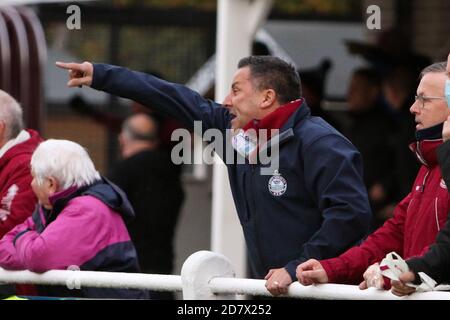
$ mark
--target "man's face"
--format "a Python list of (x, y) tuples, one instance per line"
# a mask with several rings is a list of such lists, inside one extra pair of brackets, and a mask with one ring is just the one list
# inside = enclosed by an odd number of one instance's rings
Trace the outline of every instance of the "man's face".
[(259, 105), (263, 98), (263, 94), (256, 89), (255, 89), (251, 80), (251, 75), (249, 67), (243, 67), (245, 68), (238, 69), (234, 76), (232, 84), (231, 91), (224, 100), (223, 105), (230, 109), (230, 113), (236, 117), (230, 122), (233, 129), (243, 128), (248, 122), (254, 119), (258, 119), (259, 111)]
[[(417, 95), (425, 97), (423, 105), (419, 98), (414, 102), (409, 111), (415, 116), (416, 130), (420, 130), (428, 128), (444, 122), (450, 114), (446, 101), (444, 98), (444, 89), (445, 81), (447, 78), (445, 73), (441, 72), (442, 73), (427, 73), (421, 80), (417, 89)], [(440, 97), (440, 99), (426, 99), (426, 97)]]

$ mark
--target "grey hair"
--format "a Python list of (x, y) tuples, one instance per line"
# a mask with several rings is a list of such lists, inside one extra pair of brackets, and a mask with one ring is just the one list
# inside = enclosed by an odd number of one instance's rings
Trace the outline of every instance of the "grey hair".
[(23, 119), (23, 114), (22, 109), (19, 103), (10, 95), (4, 91), (0, 90), (0, 121), (4, 121), (6, 126), (6, 139), (9, 140), (15, 138), (20, 132), (24, 128)]
[(446, 73), (447, 62), (445, 61), (441, 61), (443, 62), (438, 62), (426, 67), (421, 71), (420, 75), (420, 79), (421, 79), (428, 73)]
[(45, 178), (54, 177), (58, 182), (60, 186), (60, 190), (66, 189), (72, 186), (81, 187), (91, 184), (101, 178), (86, 150), (80, 145), (74, 142), (66, 140), (61, 140), (49, 139), (38, 146), (34, 152), (31, 159), (31, 170), (38, 185), (42, 185)]

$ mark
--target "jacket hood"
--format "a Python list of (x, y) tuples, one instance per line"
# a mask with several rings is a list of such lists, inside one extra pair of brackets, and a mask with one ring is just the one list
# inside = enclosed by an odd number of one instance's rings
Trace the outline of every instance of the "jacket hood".
[(424, 140), (418, 141), (411, 143), (409, 147), (413, 151), (420, 162), (424, 165), (428, 167), (433, 167), (438, 165), (437, 156), (437, 150), (439, 146), (443, 143), (443, 139), (437, 139), (433, 140)]
[(128, 221), (134, 218), (135, 214), (131, 204), (123, 190), (110, 181), (103, 177), (101, 179), (86, 187), (78, 188), (72, 187), (57, 193), (50, 197), (49, 200), (53, 207), (54, 214), (54, 218), (61, 212), (70, 200), (76, 197), (88, 195), (92, 196), (98, 199), (113, 210), (121, 214), (125, 221)]
[(84, 195), (90, 195), (100, 200), (113, 210), (120, 213), (125, 220), (133, 219), (135, 215), (133, 208), (126, 195), (124, 191), (122, 190), (116, 185), (107, 179), (102, 176), (102, 180), (88, 187), (88, 189), (81, 194)]

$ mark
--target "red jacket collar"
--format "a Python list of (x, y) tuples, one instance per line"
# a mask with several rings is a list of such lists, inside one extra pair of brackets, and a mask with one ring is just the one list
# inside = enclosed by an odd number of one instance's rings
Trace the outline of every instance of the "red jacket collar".
[(26, 130), (30, 135), (30, 139), (27, 140), (14, 146), (5, 153), (0, 159), (0, 168), (14, 158), (20, 155), (25, 154), (31, 155), (37, 147), (43, 140), (36, 131), (31, 129)]
[(303, 103), (303, 98), (295, 100), (281, 106), (260, 120), (255, 119), (249, 122), (243, 129), (246, 131), (250, 129), (255, 129), (257, 133), (259, 129), (268, 129), (268, 134), (270, 137), (270, 129), (280, 129), (286, 123), (289, 118)]
[(438, 165), (437, 154), (437, 148), (443, 143), (443, 139), (436, 139), (434, 140), (427, 140), (417, 141), (409, 145), (410, 149), (414, 152), (419, 161), (424, 165), (428, 167), (433, 167)]

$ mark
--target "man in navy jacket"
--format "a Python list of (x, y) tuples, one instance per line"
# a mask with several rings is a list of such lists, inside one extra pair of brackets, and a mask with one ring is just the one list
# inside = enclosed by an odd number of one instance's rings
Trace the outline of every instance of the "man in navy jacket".
[[(227, 165), (232, 193), (246, 240), (252, 273), (257, 278), (266, 278), (266, 288), (274, 295), (286, 293), (288, 285), (295, 280), (295, 271), (298, 264), (310, 258), (323, 259), (337, 256), (365, 236), (369, 228), (371, 214), (366, 191), (362, 178), (362, 160), (360, 154), (350, 142), (321, 118), (311, 116), (305, 101), (301, 97), (300, 80), (294, 67), (277, 58), (268, 56), (251, 56), (240, 60), (229, 94), (222, 105), (205, 99), (199, 94), (182, 85), (167, 82), (150, 75), (115, 66), (85, 62), (81, 64), (57, 62), (57, 66), (69, 70), (69, 88), (84, 85), (148, 105), (181, 120), (192, 130), (195, 121), (202, 121), (202, 131), (212, 128), (219, 129), (225, 138), (228, 129), (246, 133), (250, 129), (280, 130), (267, 142), (270, 149), (272, 140), (277, 141), (278, 151), (278, 168), (268, 175), (262, 175), (260, 169), (268, 166), (260, 161), (252, 163), (248, 160), (243, 164), (227, 163), (224, 154), (219, 154)], [(250, 158), (238, 145), (233, 134), (233, 147)], [(227, 146), (231, 144), (230, 139), (224, 139)], [(263, 150), (256, 147), (257, 153)]]

